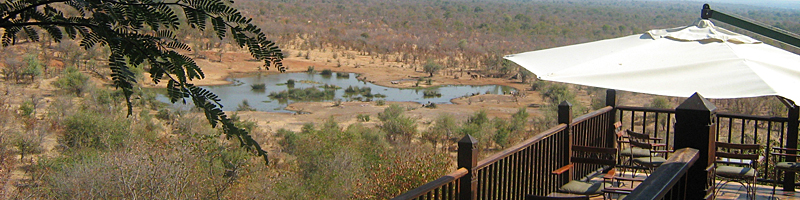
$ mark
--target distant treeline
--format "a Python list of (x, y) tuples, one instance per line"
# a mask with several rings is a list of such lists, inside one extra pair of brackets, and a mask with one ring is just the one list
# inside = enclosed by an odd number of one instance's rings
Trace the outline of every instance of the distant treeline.
[[(516, 67), (502, 59), (502, 55), (579, 43), (641, 33), (649, 29), (685, 26), (698, 19), (702, 4), (694, 2), (612, 1), (525, 1), (521, 0), (471, 1), (432, 1), (414, 0), (404, 1), (382, 0), (316, 0), (280, 1), (242, 0), (235, 3), (282, 46), (291, 45), (302, 50), (334, 48), (352, 50), (387, 61), (398, 61), (414, 65), (422, 65), (428, 59), (436, 60), (446, 68), (470, 68), (512, 76)], [(796, 33), (800, 33), (800, 11), (727, 4), (713, 4), (713, 9), (740, 15)], [(717, 23), (721, 26), (737, 31), (735, 27)]]

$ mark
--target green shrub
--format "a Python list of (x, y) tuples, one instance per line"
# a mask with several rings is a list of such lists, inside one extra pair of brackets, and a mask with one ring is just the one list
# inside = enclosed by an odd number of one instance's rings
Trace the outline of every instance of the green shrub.
[(42, 73), (42, 69), (44, 65), (39, 59), (37, 54), (27, 54), (24, 59), (27, 64), (27, 65), (23, 70), (21, 75), (27, 76), (30, 77), (30, 81), (32, 82), (36, 76), (40, 76)]
[(162, 108), (158, 110), (155, 116), (157, 119), (164, 120), (172, 120), (173, 118), (173, 116), (169, 109), (165, 108)]
[(257, 91), (261, 91), (263, 92), (266, 88), (266, 87), (265, 83), (260, 83), (256, 84), (252, 84), (251, 86), (251, 90)]
[(308, 66), (307, 71), (305, 72), (310, 73), (314, 73), (315, 72), (315, 68), (312, 66)]
[(648, 105), (648, 107), (655, 108), (669, 109), (673, 107), (669, 100), (665, 97), (654, 97)]
[(25, 155), (36, 154), (34, 153), (39, 153), (43, 150), (40, 146), (41, 139), (36, 139), (33, 133), (25, 133), (23, 134), (17, 134), (13, 141), (13, 146), (17, 147), (19, 151), (20, 155), (20, 160), (23, 160), (25, 157)]
[(335, 96), (335, 88), (326, 88), (321, 90), (315, 87), (312, 87), (303, 89), (295, 88), (278, 92), (271, 92), (268, 96), (271, 98), (281, 100), (294, 100), (301, 101), (324, 100), (332, 100)]
[(331, 76), (332, 74), (332, 70), (329, 69), (325, 69), (321, 71), (320, 74), (320, 75), (327, 76)]
[(51, 84), (60, 89), (65, 90), (70, 93), (74, 93), (77, 96), (81, 96), (86, 88), (88, 83), (89, 77), (80, 72), (76, 69), (72, 67), (67, 67), (64, 71), (60, 77)]
[(384, 100), (377, 100), (376, 103), (377, 106), (384, 106), (386, 103), (386, 101)]
[(454, 137), (458, 129), (458, 125), (454, 116), (450, 114), (445, 113), (438, 115), (434, 122), (432, 126), (427, 131), (423, 133), (423, 138), (435, 146), (441, 141), (445, 142)]
[(399, 106), (400, 105), (393, 104), (380, 113), (378, 113), (378, 117), (382, 123), (380, 126), (381, 129), (386, 132), (388, 136), (395, 140), (401, 138), (409, 139), (417, 133), (416, 124), (416, 120), (410, 117), (403, 116), (405, 109)]
[(496, 132), (492, 138), (492, 139), (495, 143), (496, 144), (502, 148), (504, 148), (508, 145), (509, 141), (509, 137), (511, 136), (513, 129), (513, 125), (504, 119), (498, 118), (494, 118), (494, 120), (493, 120)]
[(129, 120), (123, 119), (118, 119), (117, 117), (109, 115), (102, 115), (97, 113), (84, 111), (79, 112), (66, 118), (64, 124), (64, 133), (61, 139), (62, 143), (71, 148), (87, 148), (104, 149), (117, 147), (123, 145), (124, 141), (128, 136), (130, 131), (130, 124)]
[(24, 117), (32, 117), (34, 112), (35, 112), (35, 106), (33, 102), (29, 100), (25, 100), (19, 107), (20, 115)]
[(357, 117), (358, 121), (361, 122), (369, 122), (370, 120), (370, 115), (364, 114), (358, 114)]
[(423, 97), (440, 97), (442, 96), (441, 93), (435, 90), (425, 90), (423, 93)]

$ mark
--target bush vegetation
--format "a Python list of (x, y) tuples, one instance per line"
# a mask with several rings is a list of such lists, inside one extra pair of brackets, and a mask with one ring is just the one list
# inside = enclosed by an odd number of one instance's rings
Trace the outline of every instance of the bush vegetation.
[(430, 98), (437, 97), (441, 97), (441, 93), (439, 91), (435, 90), (426, 90), (424, 91), (423, 92), (423, 97)]
[(61, 76), (56, 80), (52, 84), (56, 87), (63, 90), (76, 95), (77, 96), (81, 96), (87, 86), (89, 77), (76, 69), (77, 68), (69, 67), (63, 71)]
[(259, 83), (255, 84), (252, 84), (251, 86), (251, 90), (257, 91), (261, 91), (262, 93), (266, 88), (266, 84), (264, 83)]
[(327, 69), (323, 69), (320, 73), (320, 75), (325, 76), (331, 76), (333, 72), (331, 71), (333, 70)]
[(269, 95), (270, 98), (281, 100), (313, 101), (326, 100), (332, 100), (335, 96), (335, 89), (326, 88), (322, 89), (318, 89), (317, 87), (310, 87), (302, 89), (298, 88), (294, 88), (286, 90), (279, 92), (271, 92)]

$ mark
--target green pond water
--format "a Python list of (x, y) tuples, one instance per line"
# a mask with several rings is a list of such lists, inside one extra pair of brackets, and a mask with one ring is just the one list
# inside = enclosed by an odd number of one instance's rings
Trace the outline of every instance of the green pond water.
[[(284, 109), (288, 104), (301, 101), (330, 102), (339, 100), (344, 101), (375, 101), (379, 100), (413, 102), (423, 103), (450, 104), (451, 99), (477, 94), (502, 94), (517, 91), (511, 87), (495, 85), (474, 86), (462, 85), (449, 85), (432, 88), (424, 88), (406, 89), (386, 87), (358, 80), (357, 74), (351, 73), (324, 75), (317, 73), (282, 73), (271, 75), (257, 75), (248, 77), (228, 79), (234, 84), (218, 86), (207, 86), (203, 87), (218, 95), (222, 99), (223, 111), (235, 111), (238, 105), (246, 100), (251, 107), (259, 111), (278, 112), (295, 112)], [(311, 88), (319, 92), (313, 95), (321, 95), (317, 98), (308, 98), (300, 99), (296, 98), (278, 99), (270, 97), (270, 94), (278, 94), (284, 91), (284, 96), (288, 95), (287, 91), (295, 88), (295, 95), (300, 93), (305, 94), (312, 89), (306, 89)], [(346, 92), (348, 87), (362, 89), (368, 88), (369, 92)], [(158, 95), (158, 100), (165, 102), (170, 102), (164, 95)], [(252, 85), (264, 84), (264, 89), (254, 89)], [(191, 107), (176, 102), (175, 107), (185, 108)], [(426, 89), (430, 93), (442, 95), (424, 96)], [(285, 84), (290, 80), (295, 80), (293, 85)], [(425, 81), (421, 81), (419, 85), (426, 85)], [(323, 92), (326, 85), (329, 92)], [(416, 80), (396, 80), (400, 81), (411, 81), (416, 82)], [(334, 85), (337, 89), (332, 89)]]

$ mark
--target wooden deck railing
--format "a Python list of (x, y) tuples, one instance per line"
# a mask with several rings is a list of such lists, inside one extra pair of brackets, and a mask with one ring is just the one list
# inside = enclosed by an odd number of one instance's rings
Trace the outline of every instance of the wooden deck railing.
[(683, 190), (683, 185), (679, 184), (680, 181), (686, 181), (687, 173), (690, 167), (694, 164), (698, 157), (698, 149), (685, 148), (676, 151), (669, 159), (658, 168), (642, 183), (628, 195), (623, 200), (647, 200), (670, 199), (687, 199)]
[[(570, 146), (575, 145), (606, 147), (613, 147), (617, 144), (613, 124), (617, 121), (623, 122), (622, 128), (649, 134), (653, 137), (663, 138), (661, 142), (671, 147), (675, 146), (675, 137), (676, 110), (632, 107), (626, 106), (615, 106), (615, 92), (611, 91), (607, 94), (607, 107), (574, 119), (571, 115), (571, 105), (563, 103), (559, 107), (559, 125), (511, 147), (477, 162), (476, 141), (470, 136), (466, 136), (459, 143), (458, 163), (459, 170), (399, 196), (396, 199), (523, 199), (526, 194), (543, 195), (553, 192), (562, 184), (598, 169), (600, 166), (577, 167), (568, 174), (552, 176), (551, 171), (569, 163)], [(745, 144), (761, 144), (765, 146), (764, 156), (768, 155), (771, 146), (797, 148), (798, 121), (791, 121), (799, 114), (797, 109), (790, 109), (789, 117), (763, 117), (711, 112), (713, 127), (705, 126), (680, 130), (692, 130), (707, 129), (715, 134), (712, 139), (725, 142), (738, 141)], [(692, 198), (699, 198), (698, 193), (705, 195), (705, 188), (691, 187), (689, 193)], [(760, 175), (767, 175), (770, 167), (769, 163), (759, 167)], [(689, 171), (695, 178), (709, 173), (695, 171), (699, 164)], [(787, 185), (794, 183), (794, 174), (786, 174), (784, 179)], [(686, 146), (684, 134), (680, 144)], [(699, 157), (707, 161), (707, 154)], [(703, 182), (709, 180), (702, 177)], [(789, 190), (795, 189), (788, 185)], [(662, 190), (672, 190), (670, 187)], [(764, 181), (766, 176), (759, 179)]]
[[(572, 144), (592, 146), (614, 147), (613, 138), (609, 139), (613, 132), (612, 123), (614, 119), (613, 107), (609, 106), (574, 119), (571, 118), (571, 105), (561, 105), (559, 109), (561, 124), (513, 146), (479, 161), (473, 166), (461, 166), (462, 161), (469, 164), (470, 153), (461, 153), (475, 147), (462, 145), (464, 141), (468, 141), (467, 136), (459, 142), (459, 168), (469, 172), (463, 174), (454, 172), (396, 197), (395, 199), (474, 199), (468, 196), (460, 194), (474, 195), (475, 199), (523, 199), (526, 194), (533, 194), (544, 195), (556, 191), (559, 186), (578, 176), (585, 175), (597, 170), (600, 166), (586, 166), (576, 168), (573, 173), (563, 175), (552, 175), (550, 172), (569, 163), (569, 148)], [(455, 184), (456, 195), (450, 195)], [(471, 188), (470, 184), (463, 183), (474, 183), (476, 187)]]
[[(746, 144), (758, 144), (762, 145), (764, 149), (763, 153), (766, 158), (772, 150), (771, 147), (776, 147), (793, 148), (792, 145), (797, 146), (797, 143), (792, 143), (787, 140), (788, 132), (788, 118), (784, 117), (775, 117), (757, 116), (726, 113), (718, 113), (716, 116), (716, 140), (720, 142)], [(675, 109), (664, 109), (622, 106), (617, 106), (618, 120), (622, 122), (624, 129), (629, 129), (635, 131), (649, 134), (653, 137), (664, 139), (659, 143), (664, 143), (671, 147), (673, 146), (674, 130), (672, 127), (675, 121)], [(774, 161), (769, 162), (765, 162), (756, 169), (761, 172), (766, 172), (774, 166)], [(765, 177), (771, 173), (760, 173), (759, 180), (764, 181), (771, 182), (774, 177)], [(669, 155), (663, 155), (665, 158)]]
[(440, 178), (425, 184), (419, 187), (409, 191), (401, 195), (394, 198), (395, 199), (420, 199), (424, 200), (439, 199), (458, 199), (459, 179), (465, 176), (468, 172), (466, 168), (461, 168), (453, 172)]
[(525, 194), (545, 194), (551, 191), (555, 191), (559, 186), (567, 181), (569, 177), (551, 175), (550, 172), (568, 163), (568, 143), (569, 138), (567, 133), (565, 124), (562, 124), (505, 150), (488, 157), (478, 162), (477, 166), (474, 168), (478, 185), (476, 193), (477, 199), (522, 199)]

